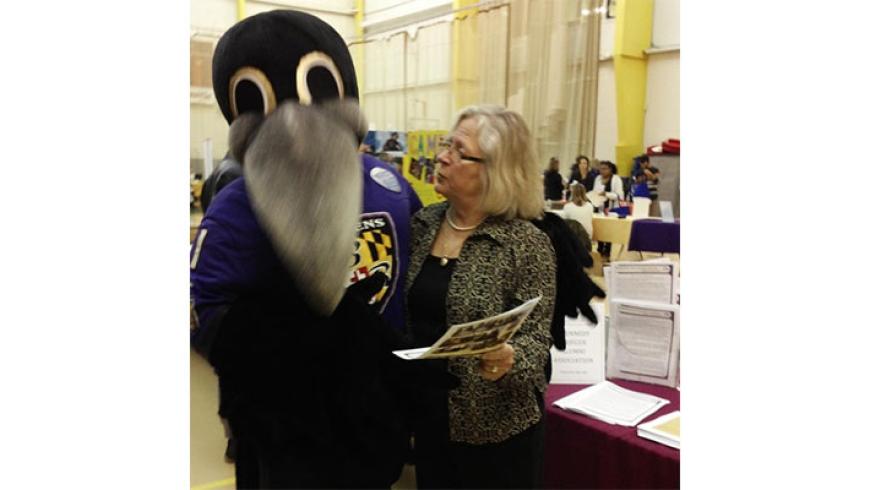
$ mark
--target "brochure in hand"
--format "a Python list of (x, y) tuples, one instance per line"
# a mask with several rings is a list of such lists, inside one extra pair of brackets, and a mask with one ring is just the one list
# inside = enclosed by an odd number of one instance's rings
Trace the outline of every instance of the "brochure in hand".
[(495, 350), (504, 343), (510, 340), (540, 300), (542, 296), (538, 296), (509, 311), (481, 320), (451, 326), (443, 336), (434, 344), (430, 347), (393, 351), (396, 356), (408, 360), (471, 356)]

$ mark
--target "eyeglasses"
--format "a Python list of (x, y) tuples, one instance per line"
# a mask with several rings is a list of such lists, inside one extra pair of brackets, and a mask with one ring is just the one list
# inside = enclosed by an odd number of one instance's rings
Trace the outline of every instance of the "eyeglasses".
[(469, 161), (479, 163), (484, 163), (485, 159), (481, 157), (469, 156), (460, 152), (452, 138), (447, 138), (439, 143), (439, 153), (447, 150), (449, 158), (453, 161)]

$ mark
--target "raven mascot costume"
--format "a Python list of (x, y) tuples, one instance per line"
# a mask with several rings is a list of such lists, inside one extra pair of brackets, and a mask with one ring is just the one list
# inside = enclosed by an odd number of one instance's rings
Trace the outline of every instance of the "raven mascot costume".
[(224, 187), (212, 200), (191, 249), (191, 288), (195, 325), (190, 338), (195, 349), (207, 357), (219, 377), (221, 416), (227, 419), (236, 445), (236, 481), (238, 488), (386, 488), (398, 479), (408, 448), (407, 406), (415, 388), (447, 389), (456, 385), (456, 378), (392, 356), (391, 350), (407, 347), (402, 335), (404, 320), (401, 294), (408, 254), (409, 218), (422, 205), (406, 181), (390, 167), (357, 151), (368, 128), (357, 101), (358, 91), (351, 57), (343, 39), (325, 22), (302, 12), (283, 10), (257, 14), (237, 23), (220, 38), (213, 59), (213, 88), (221, 110), (229, 124), (230, 157), (242, 165), (244, 175)]

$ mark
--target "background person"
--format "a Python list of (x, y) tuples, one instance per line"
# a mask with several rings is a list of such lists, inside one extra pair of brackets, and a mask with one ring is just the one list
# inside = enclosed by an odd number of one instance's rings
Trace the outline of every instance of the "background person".
[(220, 163), (215, 171), (205, 180), (202, 193), (200, 200), (203, 213), (206, 212), (213, 198), (221, 190), (234, 180), (242, 175), (242, 169), (240, 163), (233, 159), (228, 151), (224, 158)]
[(587, 198), (584, 186), (580, 182), (575, 182), (570, 185), (571, 195), (571, 201), (567, 203), (563, 209), (565, 219), (569, 219), (577, 221), (581, 224), (591, 239), (592, 233), (592, 219), (594, 212), (594, 208), (590, 200)]
[(617, 171), (616, 166), (613, 162), (607, 161), (601, 161), (599, 168), (600, 174), (595, 178), (595, 182), (593, 188), (594, 193), (605, 198), (603, 208), (608, 209), (618, 206), (618, 201), (625, 199), (622, 179), (616, 173)]
[(403, 148), (401, 144), (398, 140), (399, 136), (397, 132), (392, 132), (389, 139), (385, 142), (382, 148), (382, 152), (393, 151), (403, 151)]
[(638, 158), (639, 164), (639, 169), (635, 176), (635, 182), (638, 184), (644, 184), (646, 188), (646, 196), (651, 200), (650, 207), (651, 215), (655, 216), (659, 216), (658, 209), (658, 186), (661, 174), (659, 169), (651, 165), (648, 155), (642, 155)]
[(544, 174), (544, 189), (545, 199), (552, 201), (561, 201), (563, 198), (563, 192), (565, 185), (564, 179), (559, 172), (559, 160), (555, 157), (551, 157), (548, 166), (548, 168)]
[[(624, 188), (621, 178), (616, 173), (616, 166), (613, 162), (607, 161), (601, 161), (599, 167), (600, 175), (596, 177), (593, 192), (605, 198), (602, 208), (609, 209), (618, 206), (618, 201), (624, 199)], [(598, 251), (604, 259), (609, 259), (612, 244), (608, 242), (598, 242)]]
[(576, 181), (582, 183), (587, 192), (592, 191), (595, 180), (599, 172), (591, 168), (589, 158), (583, 155), (577, 157), (575, 164), (571, 167), (571, 175), (569, 179), (569, 183)]

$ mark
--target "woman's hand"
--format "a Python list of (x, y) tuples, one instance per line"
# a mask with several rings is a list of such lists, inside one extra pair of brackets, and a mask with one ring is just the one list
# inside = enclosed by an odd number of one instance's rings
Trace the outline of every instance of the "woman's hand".
[(481, 355), (480, 365), (481, 375), (484, 379), (491, 381), (495, 381), (499, 379), (509, 372), (514, 363), (514, 349), (510, 344), (504, 343), (497, 349)]

